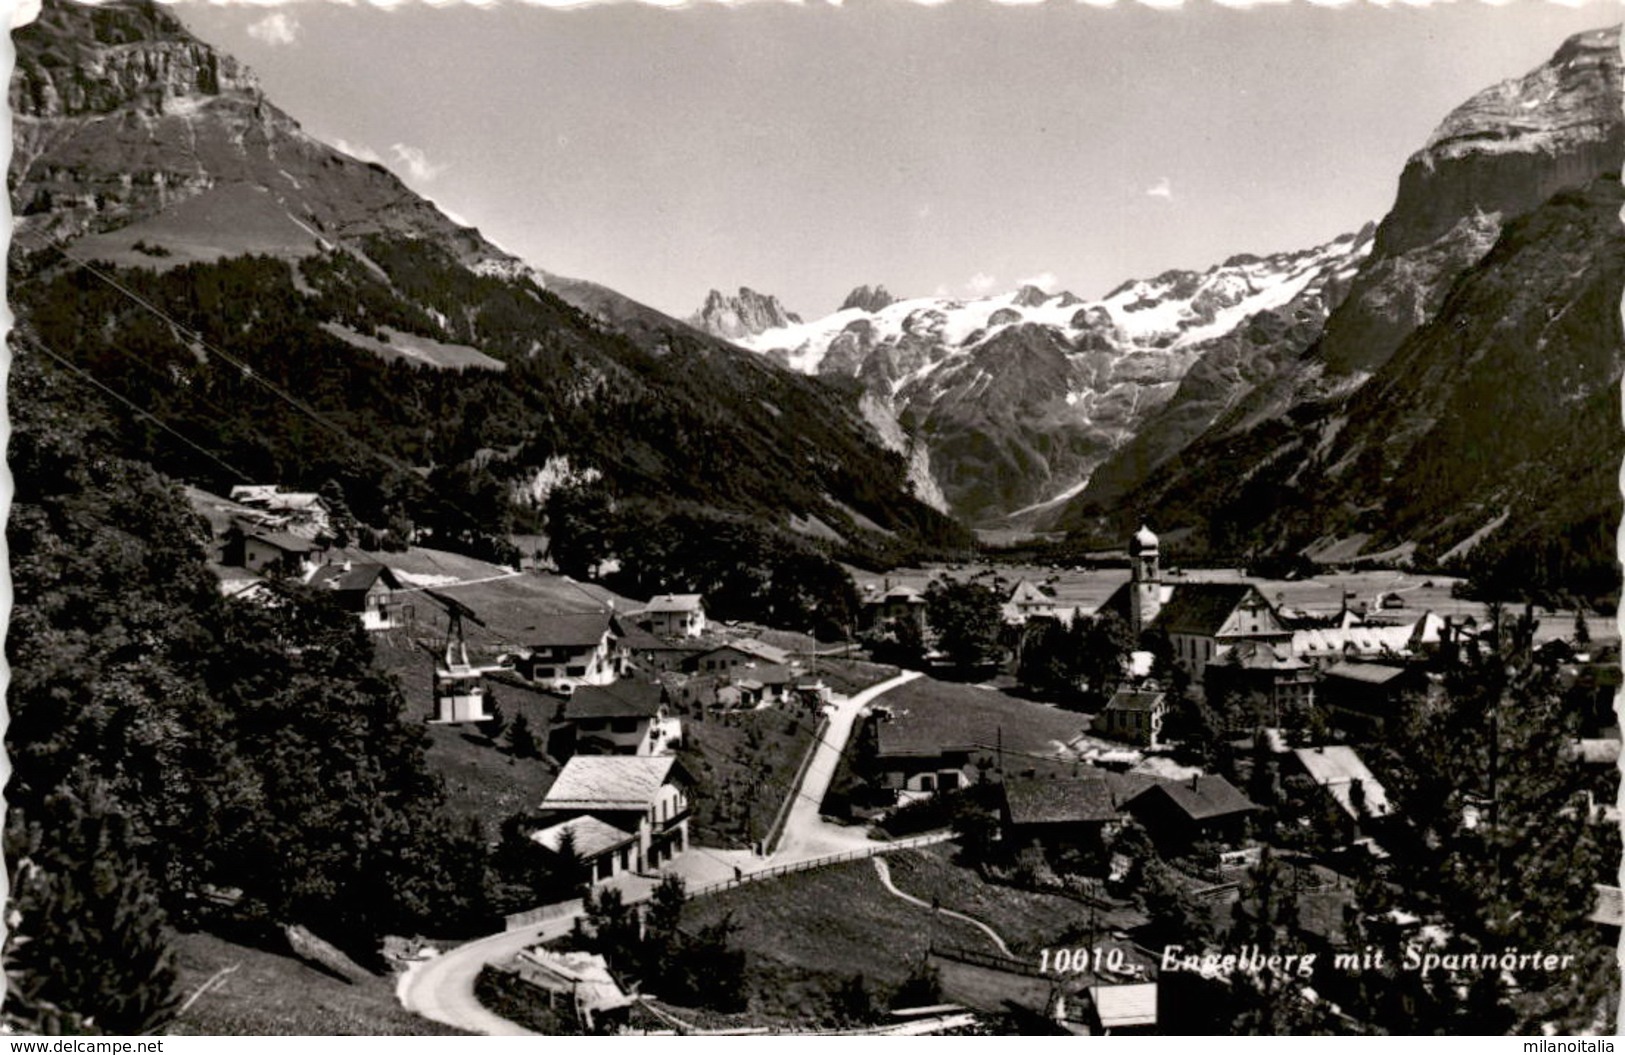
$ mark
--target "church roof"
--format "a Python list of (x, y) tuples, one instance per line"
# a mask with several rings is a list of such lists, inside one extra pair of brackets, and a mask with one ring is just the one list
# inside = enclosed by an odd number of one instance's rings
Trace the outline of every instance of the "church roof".
[(1153, 624), (1167, 632), (1216, 636), (1238, 607), (1258, 590), (1249, 583), (1196, 583), (1181, 583), (1173, 590), (1173, 596), (1162, 607)]

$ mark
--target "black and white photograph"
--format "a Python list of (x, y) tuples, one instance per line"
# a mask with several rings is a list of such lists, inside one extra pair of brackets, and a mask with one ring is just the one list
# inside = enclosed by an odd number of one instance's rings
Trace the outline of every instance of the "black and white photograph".
[(787, 1036), (1496, 1036), (1539, 1052), (1612, 1052), (1621, 998), (1621, 485), (1625, 448), (1625, 70), (1618, 0), (8, 0), (7, 554), (2, 1033), (131, 1038), (118, 1052), (161, 1053), (171, 1037)]

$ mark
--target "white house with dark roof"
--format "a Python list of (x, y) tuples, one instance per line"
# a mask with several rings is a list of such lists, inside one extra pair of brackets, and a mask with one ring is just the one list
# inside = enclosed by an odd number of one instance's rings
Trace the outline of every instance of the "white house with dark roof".
[(516, 671), (538, 685), (554, 692), (569, 693), (585, 685), (607, 685), (624, 674), (627, 657), (621, 643), (626, 634), (612, 611), (540, 616), (524, 632), (525, 651), (517, 658)]
[(653, 634), (664, 637), (698, 637), (705, 632), (707, 621), (701, 594), (663, 594), (652, 598), (642, 613), (641, 619)]
[(1167, 709), (1166, 694), (1160, 691), (1142, 691), (1123, 689), (1114, 693), (1107, 705), (1096, 716), (1090, 732), (1145, 747), (1157, 747)]
[(596, 883), (627, 871), (652, 872), (688, 848), (689, 793), (694, 781), (674, 756), (575, 755), (566, 763), (540, 805), (548, 823), (531, 837), (544, 846), (557, 851), (565, 831), (573, 831), (577, 852)]
[(333, 591), (343, 607), (357, 615), (365, 629), (371, 631), (386, 630), (406, 625), (412, 619), (413, 607), (402, 600), (404, 587), (389, 567), (378, 563), (357, 563), (346, 561), (341, 564), (327, 564), (316, 568), (307, 582), (313, 586)]
[(669, 713), (667, 689), (659, 682), (628, 678), (603, 686), (584, 686), (573, 693), (562, 708), (561, 721), (549, 734), (548, 753), (556, 759), (567, 759), (577, 754), (618, 755), (651, 755), (671, 753), (682, 739), (681, 720)]
[(781, 666), (790, 664), (790, 654), (782, 649), (751, 638), (739, 638), (694, 656), (688, 661), (690, 671), (697, 673), (729, 673), (740, 669), (767, 665)]

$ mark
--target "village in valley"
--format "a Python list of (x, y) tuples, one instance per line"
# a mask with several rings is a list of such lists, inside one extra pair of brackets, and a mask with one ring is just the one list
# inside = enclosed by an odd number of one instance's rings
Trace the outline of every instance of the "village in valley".
[[(1281, 580), (1176, 565), (1178, 552), (1146, 526), (1089, 565), (957, 564), (855, 576), (859, 615), (836, 641), (718, 616), (684, 581), (643, 599), (552, 571), (544, 538), (516, 569), (417, 546), (361, 550), (324, 496), (253, 484), (225, 496), (187, 492), (215, 535), (211, 566), (232, 602), (275, 606), (292, 588), (327, 593), (352, 614), (406, 694), (405, 720), (424, 724), (453, 810), (492, 831), (528, 873), (501, 933), (471, 944), (392, 938), (405, 1008), (473, 1030), (607, 1033), (824, 1031), (890, 1034), (1007, 1031), (1103, 1034), (1218, 1031), (1251, 1014), (1267, 1028), (1364, 1033), (1373, 977), (1424, 1007), (1471, 978), (1409, 972), (1407, 957), (1439, 964), (1470, 940), (1436, 888), (1419, 889), (1418, 830), (1437, 847), (1507, 821), (1496, 812), (1583, 787), (1560, 821), (1616, 831), (1618, 640), (1584, 615), (1464, 601), (1454, 581), (1405, 571), (1323, 569)], [(1506, 714), (1489, 744), (1443, 742), (1459, 697), (1492, 667), (1541, 681), (1564, 715), (1533, 730)], [(1582, 876), (1584, 926), (1559, 951), (1598, 962), (1621, 932), (1621, 895), (1610, 866)], [(1431, 818), (1406, 816), (1440, 773), (1485, 768)], [(1506, 794), (1533, 744), (1556, 783)], [(1607, 987), (1577, 982), (1572, 1014), (1609, 1015)]]
[(903, 4), (613, 5), (254, 5), (40, 0), (13, 20), (7, 388), (6, 987), (0, 1030), (20, 1035), (1414, 1035), (1593, 1036), (1618, 1031), (1622, 923), (1619, 579), (1625, 79), (1619, 29), (1572, 5), (1244, 5)]

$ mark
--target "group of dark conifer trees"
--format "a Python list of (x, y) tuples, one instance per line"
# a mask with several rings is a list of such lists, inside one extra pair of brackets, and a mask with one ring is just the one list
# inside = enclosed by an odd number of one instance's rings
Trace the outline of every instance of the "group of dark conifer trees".
[(426, 766), (424, 733), (401, 719), (400, 689), (373, 666), (371, 644), (352, 614), (294, 582), (279, 584), (270, 604), (228, 603), (203, 563), (208, 532), (175, 486), (144, 464), (122, 458), (79, 380), (18, 354), (11, 375), (12, 434), (9, 457), (17, 488), (8, 529), (14, 598), (8, 637), (11, 776), (5, 837), (12, 895), (6, 952), (6, 1021), (23, 1030), (134, 1033), (160, 1028), (176, 1008), (175, 974), (168, 946), (173, 929), (208, 924), (213, 913), (229, 911), (233, 927), (269, 935), (299, 923), (365, 961), (375, 960), (382, 935), (483, 926), (486, 850), (477, 834), (447, 826), (439, 781)]

